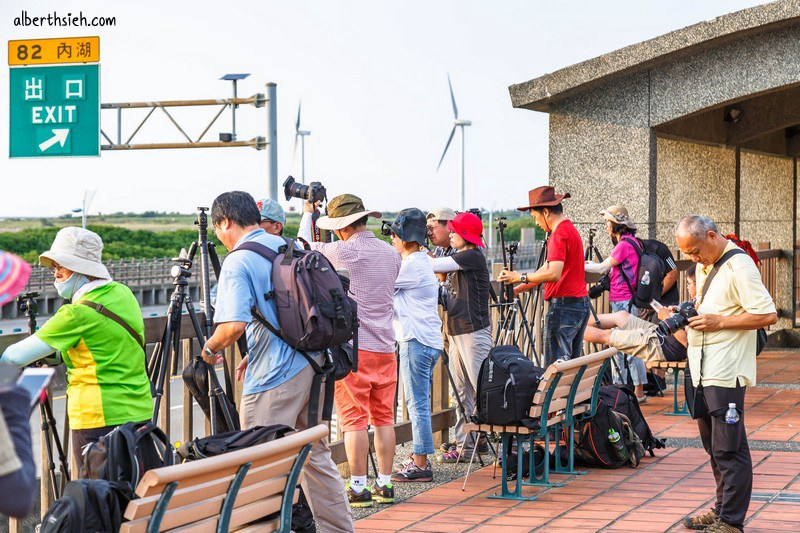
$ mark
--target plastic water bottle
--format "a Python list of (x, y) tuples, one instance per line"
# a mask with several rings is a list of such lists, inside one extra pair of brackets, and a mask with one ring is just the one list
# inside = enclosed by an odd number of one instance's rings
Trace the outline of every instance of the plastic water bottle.
[(641, 279), (641, 284), (644, 285), (649, 286), (651, 280), (649, 271), (645, 271), (645, 272)]
[(729, 403), (729, 407), (726, 413), (725, 418), (725, 422), (728, 424), (736, 424), (739, 420), (739, 415), (735, 403)]
[(608, 438), (609, 442), (611, 442), (613, 446), (618, 459), (622, 461), (627, 461), (628, 457), (627, 449), (621, 441), (621, 436), (614, 428), (610, 428)]

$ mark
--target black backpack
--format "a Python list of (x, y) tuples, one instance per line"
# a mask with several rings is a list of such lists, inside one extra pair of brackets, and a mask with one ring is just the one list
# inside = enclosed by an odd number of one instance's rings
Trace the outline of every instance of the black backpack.
[(185, 461), (190, 461), (210, 457), (272, 441), (283, 437), (287, 434), (294, 431), (292, 427), (282, 424), (273, 424), (268, 426), (255, 426), (248, 429), (215, 434), (204, 438), (197, 438), (190, 442), (184, 443), (177, 451), (178, 456)]
[[(227, 432), (197, 439), (180, 447), (176, 453), (185, 461), (192, 461), (250, 447), (279, 439), (294, 431), (292, 427), (282, 424), (274, 424), (267, 426), (257, 426), (244, 430)], [(291, 531), (298, 533), (314, 533), (316, 529), (313, 514), (302, 489), (300, 487), (298, 501), (292, 507)], [(277, 518), (280, 513), (275, 513), (268, 518)]]
[[(575, 440), (574, 457), (577, 464), (607, 468), (618, 468), (627, 464), (635, 468), (645, 453), (643, 445), (635, 432), (629, 419), (624, 415), (617, 412), (600, 399), (595, 416), (590, 419), (580, 421), (576, 425), (573, 437)], [(625, 457), (621, 457), (609, 437), (610, 429), (619, 436), (619, 443), (625, 450)], [(566, 453), (566, 446), (561, 452)]]
[(174, 461), (174, 450), (164, 432), (150, 421), (136, 423), (130, 422), (119, 426), (98, 440), (85, 446), (82, 452), (84, 463), (81, 476), (89, 479), (126, 482), (135, 488), (146, 470), (172, 465)]
[[(184, 383), (203, 412), (207, 420), (211, 419), (209, 391), (209, 373), (208, 366), (201, 357), (192, 357), (183, 370), (182, 377)], [(215, 396), (213, 402), (216, 415), (216, 425), (212, 430), (216, 433), (238, 430), (240, 428), (238, 411), (235, 404), (224, 390), (221, 395)], [(219, 402), (224, 402), (231, 417), (232, 428), (227, 423), (222, 406)], [(232, 391), (232, 386), (228, 386), (227, 390)]]
[(100, 480), (79, 479), (71, 481), (67, 484), (61, 497), (52, 504), (43, 518), (40, 533), (80, 533), (113, 532), (119, 531), (123, 518), (124, 511), (130, 500), (135, 497), (129, 483)]
[(477, 422), (481, 424), (502, 425), (532, 425), (529, 413), (534, 395), (538, 387), (544, 370), (535, 366), (531, 360), (527, 359), (517, 347), (512, 345), (500, 345), (491, 349), (479, 372), (477, 390)]
[(648, 425), (633, 391), (627, 387), (621, 387), (612, 385), (601, 386), (599, 393), (599, 398), (614, 410), (626, 416), (629, 420), (634, 431), (640, 439), (645, 450), (652, 456), (654, 456), (654, 449), (665, 448), (665, 440), (656, 438)]
[(657, 241), (641, 240), (631, 237), (624, 240), (632, 245), (639, 258), (638, 267), (635, 280), (629, 280), (623, 270), (621, 265), (618, 266), (623, 279), (631, 291), (632, 297), (631, 304), (641, 309), (649, 309), (652, 299), (660, 300), (663, 290), (663, 281), (667, 271), (667, 266), (663, 259), (655, 253)]

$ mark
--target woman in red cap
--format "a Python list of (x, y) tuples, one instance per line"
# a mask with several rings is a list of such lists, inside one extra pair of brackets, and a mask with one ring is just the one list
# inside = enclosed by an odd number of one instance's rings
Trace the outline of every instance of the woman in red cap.
[[(489, 306), (489, 289), (490, 279), (485, 256), (480, 250), (484, 246), (482, 240), (483, 222), (473, 213), (460, 213), (447, 224), (450, 234), (450, 245), (458, 251), (449, 257), (430, 258), (435, 273), (449, 273), (445, 284), (450, 367), (455, 383), (456, 393), (463, 403), (464, 411), (470, 415), (475, 409), (475, 397), (479, 371), (492, 346)], [(454, 463), (471, 456), (476, 443), (472, 434), (466, 435), (464, 429), (465, 420), (461, 411), (457, 409), (457, 420), (455, 428), (456, 442), (443, 445), (444, 454), (441, 458), (442, 462)], [(464, 445), (460, 454), (458, 447)]]

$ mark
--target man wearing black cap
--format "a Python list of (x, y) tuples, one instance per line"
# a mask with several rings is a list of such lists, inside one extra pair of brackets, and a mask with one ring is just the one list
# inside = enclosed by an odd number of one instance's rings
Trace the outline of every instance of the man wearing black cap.
[(529, 191), (529, 204), (517, 209), (530, 212), (537, 225), (548, 234), (545, 264), (533, 274), (502, 270), (497, 281), (504, 283), (522, 283), (514, 291), (530, 290), (540, 284), (544, 284), (544, 297), (550, 304), (545, 327), (545, 352), (547, 365), (558, 359), (565, 360), (581, 356), (583, 336), (589, 314), (589, 303), (585, 279), (583, 247), (582, 239), (573, 224), (563, 215), (562, 200), (570, 197), (570, 193), (556, 194), (553, 187), (543, 186)]

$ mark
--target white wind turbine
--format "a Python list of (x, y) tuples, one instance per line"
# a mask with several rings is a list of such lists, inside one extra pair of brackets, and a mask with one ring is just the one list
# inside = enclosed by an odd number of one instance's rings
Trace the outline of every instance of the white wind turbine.
[(311, 132), (307, 130), (300, 130), (301, 110), (302, 101), (299, 101), (298, 110), (295, 128), (296, 131), (295, 136), (295, 140), (293, 152), (293, 159), (294, 161), (297, 149), (298, 139), (300, 140), (301, 150), (301, 183), (305, 185), (305, 137), (311, 134)]
[(464, 127), (472, 124), (470, 120), (459, 119), (458, 115), (458, 111), (449, 74), (448, 72), (448, 82), (454, 115), (454, 124), (436, 170), (438, 171), (446, 154), (457, 128), (461, 128), (461, 152), (460, 169), (461, 177), (459, 191), (459, 211), (465, 212), (465, 136)]

